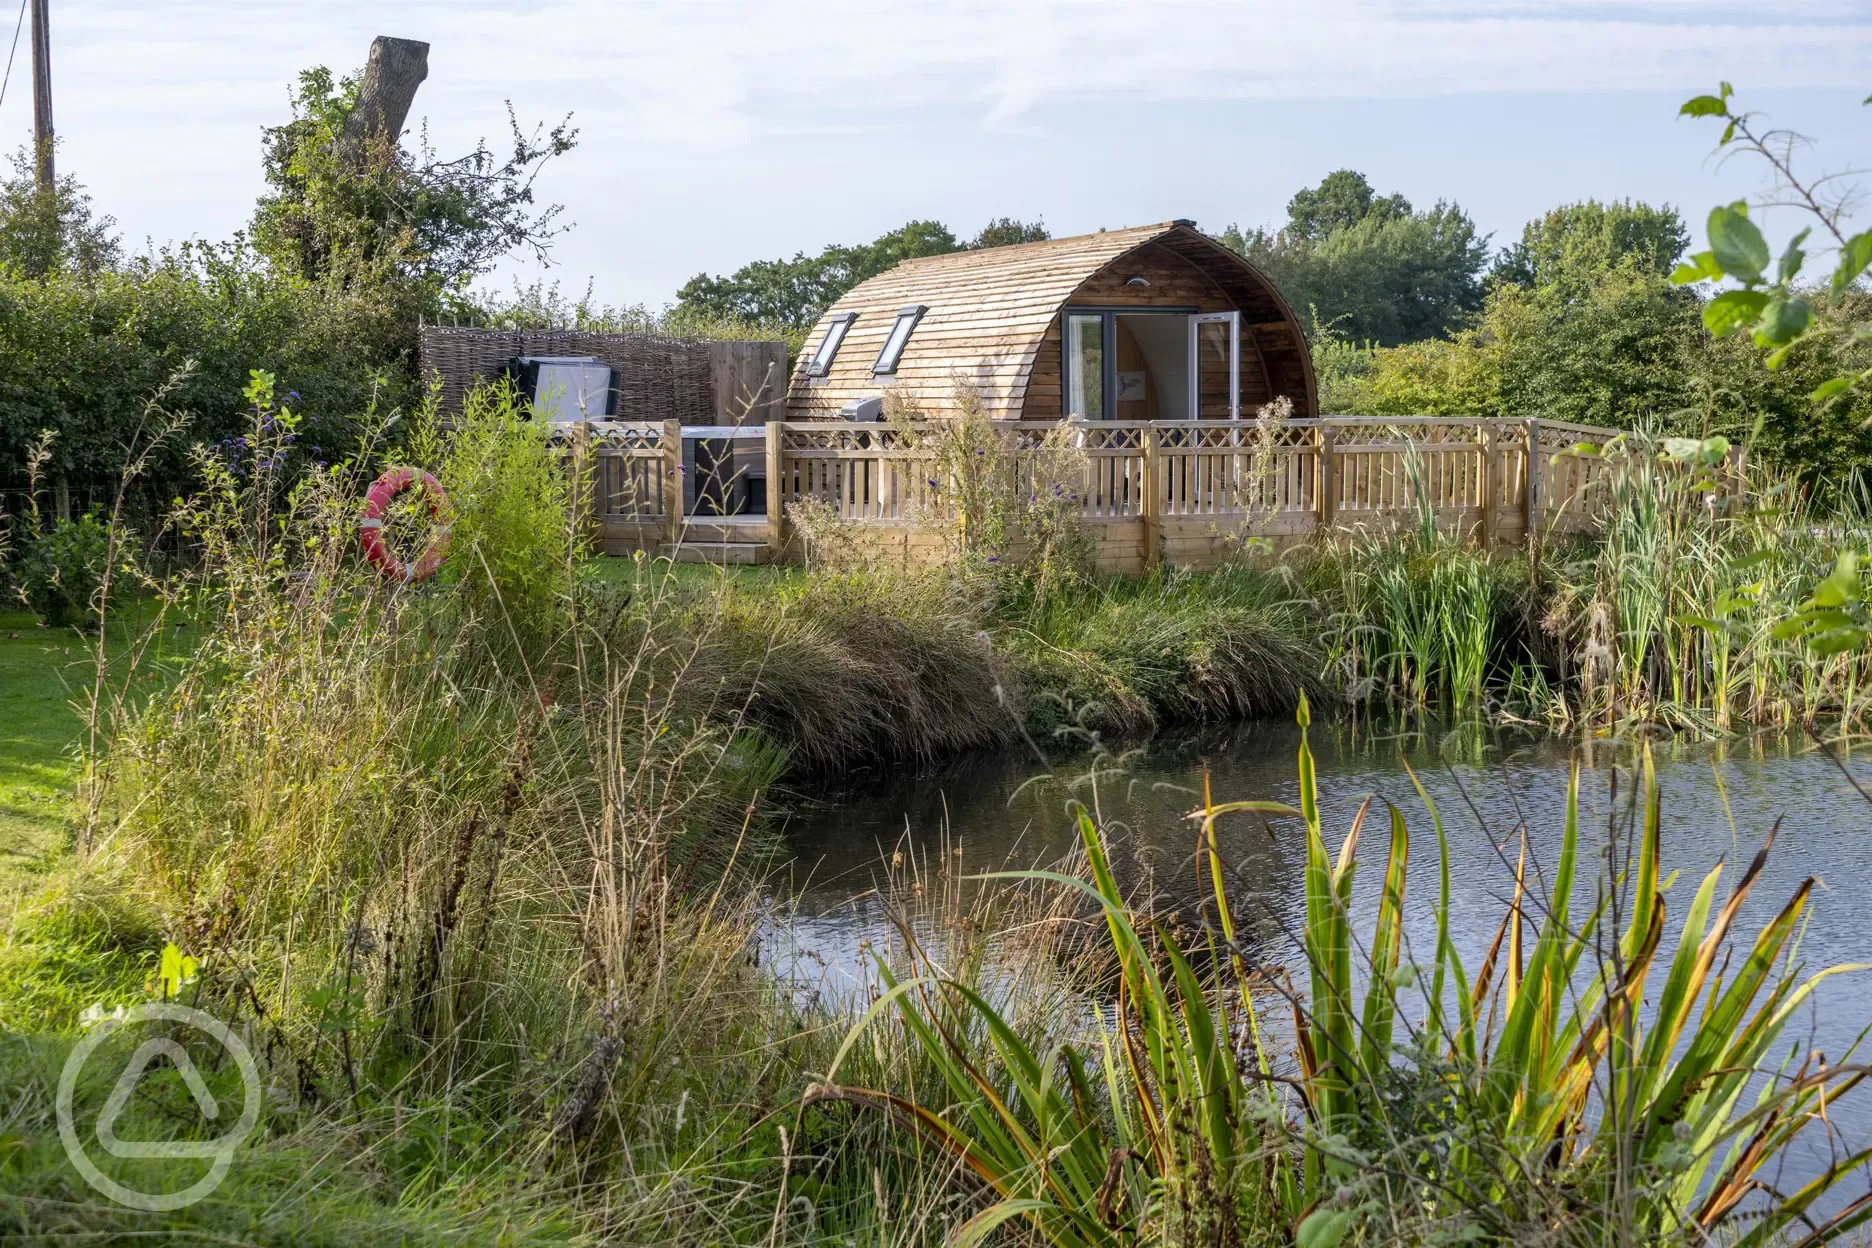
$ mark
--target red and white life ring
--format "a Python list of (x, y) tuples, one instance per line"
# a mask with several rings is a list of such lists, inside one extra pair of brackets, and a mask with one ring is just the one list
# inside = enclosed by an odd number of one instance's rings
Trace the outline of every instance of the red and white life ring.
[[(388, 469), (369, 486), (359, 527), (361, 543), (366, 557), (387, 579), (405, 583), (426, 580), (437, 572), (447, 551), (451, 530), (447, 522), (447, 500), (440, 483), (429, 473), (409, 466)], [(413, 486), (420, 488), (428, 499), (430, 517), (435, 523), (430, 542), (416, 559), (406, 562), (385, 542), (382, 530), (386, 514), (393, 499), (404, 490)]]

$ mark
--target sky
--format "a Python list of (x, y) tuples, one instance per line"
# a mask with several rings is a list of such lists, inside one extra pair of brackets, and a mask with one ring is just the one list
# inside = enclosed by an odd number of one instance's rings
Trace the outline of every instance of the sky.
[[(915, 218), (937, 218), (965, 236), (996, 216), (1042, 219), (1055, 236), (1188, 217), (1205, 229), (1279, 223), (1292, 192), (1346, 166), (1421, 206), (1450, 198), (1505, 246), (1529, 218), (1566, 201), (1630, 197), (1679, 206), (1698, 238), (1709, 206), (1763, 190), (1757, 165), (1714, 160), (1715, 126), (1674, 116), (1683, 98), (1731, 80), (1742, 104), (1815, 141), (1800, 159), (1811, 174), (1872, 165), (1872, 0), (1796, 0), (1772, 6), (1715, 0), (1590, 3), (1543, 0), (1073, 0), (759, 3), (742, 0), (484, 2), (480, 0), (85, 0), (49, 0), (60, 171), (75, 173), (135, 250), (188, 237), (222, 238), (244, 225), (260, 190), (260, 128), (286, 118), (288, 84), (310, 64), (355, 71), (380, 33), (430, 42), (429, 71), (410, 118), (445, 156), (506, 135), (508, 100), (525, 123), (573, 117), (580, 143), (543, 173), (537, 189), (573, 223), (543, 277), (608, 304), (663, 306), (693, 274), (874, 237)], [(31, 139), (30, 40), (22, 34), (0, 109), (0, 145)], [(487, 280), (497, 288), (543, 276), (532, 262), (512, 261)]]

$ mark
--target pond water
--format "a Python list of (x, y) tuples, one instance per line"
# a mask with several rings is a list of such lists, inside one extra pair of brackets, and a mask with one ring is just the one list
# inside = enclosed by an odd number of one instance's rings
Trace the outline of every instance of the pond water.
[[(1311, 729), (1328, 844), (1335, 848), (1368, 793), (1401, 809), (1412, 833), (1406, 938), (1427, 964), (1433, 951), (1437, 850), (1429, 818), (1402, 764), (1408, 760), (1442, 812), (1450, 846), (1454, 937), (1472, 975), (1502, 920), (1524, 826), (1532, 872), (1551, 868), (1560, 844), (1570, 759), (1581, 763), (1580, 899), (1586, 900), (1609, 840), (1623, 850), (1633, 826), (1637, 743), (1502, 732), (1469, 725), (1450, 731), (1405, 731), (1327, 723)], [(861, 943), (887, 936), (886, 910), (876, 889), (894, 852), (964, 875), (1051, 863), (1076, 843), (1070, 804), (1094, 798), (1086, 761), (1045, 766), (1032, 752), (968, 757), (942, 768), (864, 776), (846, 794), (795, 814), (784, 829), (789, 858), (772, 887), (790, 906), (792, 920), (773, 951), (831, 994), (866, 983)], [(1778, 820), (1779, 832), (1737, 929), (1748, 941), (1810, 875), (1817, 881), (1797, 956), (1809, 972), (1837, 963), (1872, 962), (1872, 805), (1852, 781), (1872, 789), (1872, 757), (1832, 756), (1804, 737), (1758, 737), (1699, 744), (1653, 740), (1662, 798), (1662, 868), (1680, 873), (1668, 894), (1667, 958), (1682, 914), (1707, 870), (1727, 862), (1719, 903)], [(1107, 827), (1120, 830), (1170, 906), (1197, 899), (1194, 809), (1207, 773), (1216, 801), (1253, 798), (1297, 803), (1297, 726), (1268, 721), (1158, 740), (1098, 779), (1095, 796)], [(1296, 967), (1305, 850), (1299, 823), (1238, 815), (1219, 824), (1233, 902), (1262, 959)], [(1872, 1021), (1872, 972), (1830, 978), (1783, 1034), (1783, 1048), (1818, 1049), (1837, 1062)], [(1368, 937), (1389, 838), (1381, 807), (1365, 827), (1356, 892), (1360, 934)], [(1872, 1095), (1853, 1095), (1834, 1120), (1848, 1141), (1872, 1142)]]

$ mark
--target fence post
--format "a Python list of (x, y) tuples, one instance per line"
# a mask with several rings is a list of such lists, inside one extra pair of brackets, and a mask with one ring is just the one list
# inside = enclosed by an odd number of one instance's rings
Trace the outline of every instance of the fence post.
[(665, 513), (665, 539), (672, 548), (680, 544), (683, 532), (685, 505), (685, 484), (683, 470), (683, 449), (682, 426), (680, 420), (672, 418), (664, 420), (661, 443), (664, 469), (663, 498)]
[(783, 421), (770, 420), (765, 424), (767, 537), (770, 562), (779, 562), (785, 544), (783, 503), (785, 493), (783, 455)]
[(1317, 530), (1322, 537), (1334, 527), (1337, 503), (1338, 467), (1334, 429), (1322, 422), (1316, 428), (1316, 445), (1317, 475), (1316, 488)]
[(1542, 458), (1539, 451), (1539, 419), (1528, 417), (1525, 421), (1526, 435), (1526, 461), (1524, 494), (1525, 526), (1525, 539), (1531, 550), (1537, 541), (1542, 514), (1541, 484), (1542, 480)]
[(1141, 453), (1139, 508), (1143, 541), (1143, 565), (1146, 572), (1155, 569), (1160, 559), (1161, 523), (1161, 492), (1159, 479), (1157, 451), (1157, 432), (1154, 423), (1146, 422), (1141, 427), (1140, 449)]
[(1492, 421), (1484, 419), (1478, 422), (1480, 453), (1480, 488), (1482, 511), (1480, 530), (1482, 547), (1486, 553), (1494, 544), (1496, 525), (1496, 499), (1498, 472), (1498, 450)]

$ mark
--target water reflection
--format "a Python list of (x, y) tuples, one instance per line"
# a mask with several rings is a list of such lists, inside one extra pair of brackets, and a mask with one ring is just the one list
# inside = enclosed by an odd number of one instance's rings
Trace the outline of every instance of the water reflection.
[[(867, 777), (861, 791), (793, 817), (785, 833), (793, 860), (775, 885), (795, 903), (798, 920), (785, 943), (827, 970), (823, 982), (859, 982), (860, 941), (882, 937), (886, 917), (870, 889), (894, 851), (936, 871), (987, 872), (1054, 861), (1075, 844), (1070, 805), (1096, 802), (1107, 826), (1127, 836), (1134, 864), (1171, 908), (1197, 899), (1192, 811), (1207, 772), (1216, 797), (1297, 801), (1295, 725), (1259, 722), (1159, 741), (1093, 786), (1069, 783), (1087, 764), (1056, 766), (1054, 781), (1034, 783), (1047, 769), (1016, 754), (977, 756), (934, 771)], [(1581, 891), (1598, 885), (1607, 855), (1627, 852), (1636, 814), (1635, 744), (1628, 740), (1570, 739), (1469, 726), (1454, 730), (1382, 731), (1342, 723), (1312, 729), (1328, 840), (1335, 844), (1368, 793), (1403, 810), (1412, 834), (1407, 941), (1430, 961), (1438, 861), (1430, 821), (1404, 764), (1408, 763), (1444, 816), (1451, 854), (1453, 935), (1467, 966), (1476, 967), (1502, 919), (1523, 827), (1534, 875), (1550, 868), (1560, 842), (1570, 761), (1581, 765)], [(1672, 929), (1706, 871), (1726, 861), (1724, 894), (1777, 820), (1779, 835), (1737, 931), (1747, 941), (1809, 875), (1819, 878), (1797, 956), (1809, 971), (1841, 962), (1872, 962), (1872, 926), (1865, 923), (1862, 897), (1872, 881), (1872, 808), (1827, 753), (1800, 737), (1753, 737), (1718, 743), (1653, 742), (1662, 796), (1662, 868), (1679, 876), (1667, 897)], [(1301, 917), (1303, 846), (1298, 825), (1232, 815), (1219, 829), (1237, 909), (1264, 958), (1298, 966), (1294, 938)], [(1823, 983), (1784, 1041), (1838, 1059), (1872, 1020), (1872, 979), (1844, 975)], [(1372, 913), (1388, 837), (1380, 820), (1361, 841), (1355, 906)], [(1872, 1114), (1858, 1097), (1842, 1120), (1856, 1138), (1872, 1138)]]

